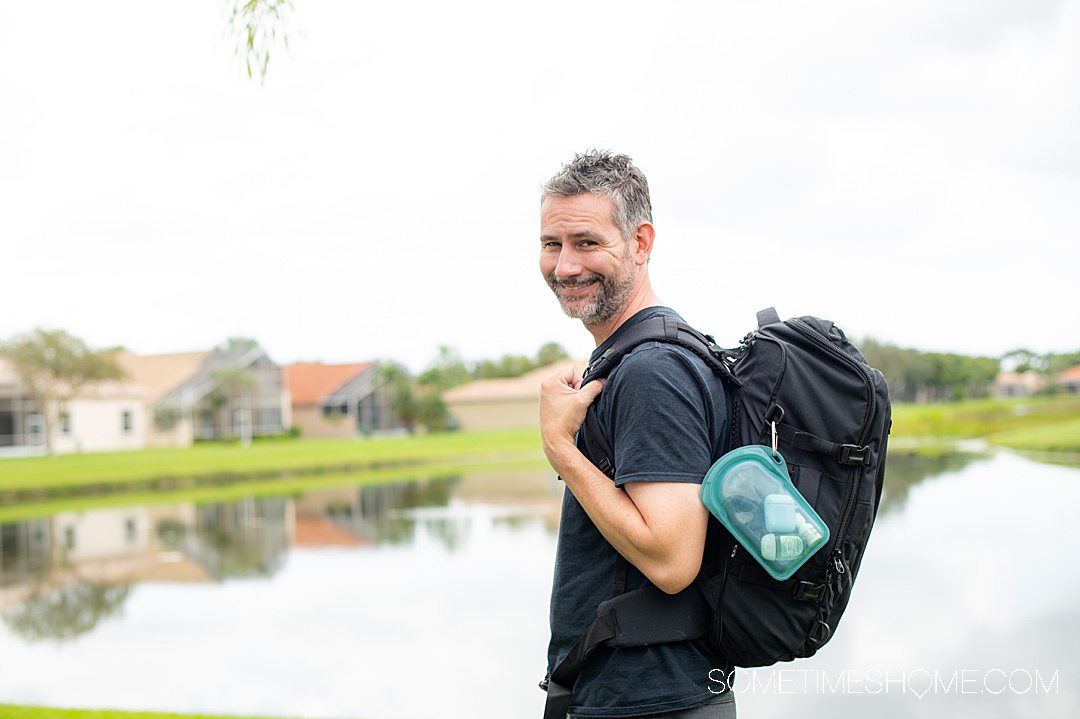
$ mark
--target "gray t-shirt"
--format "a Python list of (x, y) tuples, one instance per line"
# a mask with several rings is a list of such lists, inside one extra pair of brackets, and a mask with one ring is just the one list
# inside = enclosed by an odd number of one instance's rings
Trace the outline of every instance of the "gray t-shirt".
[[(630, 482), (691, 482), (700, 484), (713, 461), (724, 451), (729, 421), (722, 381), (692, 352), (671, 344), (650, 341), (635, 348), (613, 370), (596, 402), (599, 428), (614, 453), (617, 487)], [(685, 709), (714, 699), (723, 686), (710, 681), (709, 671), (725, 666), (703, 640), (618, 649), (600, 645), (590, 653), (572, 695), (570, 713), (586, 716), (632, 716)], [(599, 603), (612, 597), (617, 556), (568, 488), (564, 491), (550, 613), (551, 637), (548, 653), (548, 672), (563, 659), (579, 636), (594, 621)], [(668, 307), (651, 307), (636, 313), (593, 352), (593, 361), (635, 323), (657, 316), (679, 316)], [(625, 583), (627, 592), (639, 588), (649, 580), (631, 565)]]

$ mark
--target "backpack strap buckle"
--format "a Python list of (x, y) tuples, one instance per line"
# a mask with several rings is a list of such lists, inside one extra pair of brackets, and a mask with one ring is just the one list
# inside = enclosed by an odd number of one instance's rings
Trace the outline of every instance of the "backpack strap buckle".
[(811, 582), (804, 581), (800, 581), (793, 587), (792, 596), (797, 600), (811, 602), (817, 602), (823, 593), (825, 588), (825, 584), (815, 584)]
[(869, 446), (860, 447), (852, 444), (843, 444), (838, 447), (837, 460), (844, 465), (867, 466), (871, 463), (871, 454)]
[(595, 362), (587, 366), (583, 374), (583, 382), (590, 380), (594, 375), (602, 370), (606, 376), (610, 359), (609, 355), (611, 352), (610, 348), (602, 354)]

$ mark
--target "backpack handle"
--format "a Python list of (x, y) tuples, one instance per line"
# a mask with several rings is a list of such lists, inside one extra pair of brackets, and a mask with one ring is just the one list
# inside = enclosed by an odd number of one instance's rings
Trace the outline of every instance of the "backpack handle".
[(770, 307), (757, 312), (758, 329), (762, 329), (768, 325), (780, 323), (781, 321), (775, 307)]

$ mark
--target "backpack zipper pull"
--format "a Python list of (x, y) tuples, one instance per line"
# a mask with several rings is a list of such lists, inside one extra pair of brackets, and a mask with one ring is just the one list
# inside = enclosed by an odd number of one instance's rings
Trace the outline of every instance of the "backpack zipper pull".
[(838, 550), (833, 557), (833, 565), (838, 575), (845, 574), (846, 569), (843, 563), (842, 558)]

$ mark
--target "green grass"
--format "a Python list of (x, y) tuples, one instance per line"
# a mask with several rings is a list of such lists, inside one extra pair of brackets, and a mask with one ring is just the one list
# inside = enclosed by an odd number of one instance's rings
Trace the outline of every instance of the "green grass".
[(1080, 417), (1057, 422), (1028, 427), (1019, 428), (991, 435), (988, 439), (995, 443), (1022, 450), (1040, 452), (1080, 452)]
[(52, 708), (32, 707), (0, 704), (0, 719), (263, 719), (256, 717), (242, 717), (231, 715), (183, 714), (134, 711), (57, 709)]
[(391, 466), (405, 467), (452, 461), (527, 455), (540, 456), (539, 433), (535, 430), (505, 430), (501, 431), (447, 433), (397, 438), (361, 439), (304, 439), (258, 442), (247, 448), (234, 444), (201, 444), (187, 448), (163, 448), (124, 452), (94, 453), (1, 460), (0, 465), (0, 493), (21, 490), (53, 490), (83, 488), (103, 488), (130, 483), (176, 479), (220, 478), (224, 477), (255, 478), (293, 473), (340, 472), (372, 469)]
[(984, 438), (991, 443), (1014, 448), (1048, 451), (1080, 452), (1080, 397), (1054, 398), (1039, 397), (1007, 400), (988, 399), (951, 403), (917, 405), (911, 404), (894, 404), (892, 438), (898, 448), (911, 441), (926, 438), (951, 439)]
[(93, 495), (63, 496), (51, 499), (0, 504), (0, 523), (13, 522), (51, 516), (64, 511), (80, 511), (99, 508), (141, 505), (149, 506), (182, 502), (193, 502), (197, 504), (229, 502), (249, 497), (264, 497), (301, 494), (312, 490), (339, 487), (391, 483), (457, 476), (469, 472), (502, 472), (547, 467), (546, 461), (541, 455), (536, 457), (483, 459), (473, 462), (447, 462), (427, 464), (417, 467), (384, 469), (345, 473), (332, 473), (274, 480), (253, 480), (238, 482), (225, 486), (197, 486), (168, 490), (159, 488)]

